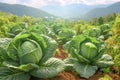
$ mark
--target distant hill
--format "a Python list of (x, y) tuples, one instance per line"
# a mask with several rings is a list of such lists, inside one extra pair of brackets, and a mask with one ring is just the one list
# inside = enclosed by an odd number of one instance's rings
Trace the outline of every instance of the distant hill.
[(99, 6), (95, 5), (96, 6), (81, 4), (71, 4), (69, 5), (64, 6), (56, 5), (48, 5), (41, 8), (40, 9), (52, 14), (56, 16), (58, 16), (62, 18), (74, 18), (79, 17), (79, 16), (84, 14), (89, 11), (95, 8), (104, 6), (106, 5), (97, 5)]
[(101, 8), (96, 8), (92, 10), (81, 16), (80, 17), (79, 19), (88, 20), (92, 19), (93, 18), (97, 18), (98, 17), (107, 15), (113, 13), (120, 13), (120, 2), (116, 2), (118, 3), (115, 3), (107, 7)]
[(19, 16), (28, 15), (26, 16), (39, 17), (44, 18), (45, 17), (49, 17), (54, 16), (46, 12), (39, 9), (26, 6), (17, 4), (12, 4), (0, 3), (0, 11), (14, 14)]

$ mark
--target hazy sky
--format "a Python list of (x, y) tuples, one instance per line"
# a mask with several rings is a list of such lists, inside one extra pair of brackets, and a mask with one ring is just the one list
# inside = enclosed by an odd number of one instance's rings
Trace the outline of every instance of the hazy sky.
[(61, 5), (62, 6), (70, 4), (79, 3), (90, 5), (94, 5), (105, 4), (109, 4), (114, 3), (120, 1), (120, 0), (0, 0), (0, 2), (2, 2), (12, 4), (21, 4), (34, 7), (39, 8), (43, 6), (50, 5)]

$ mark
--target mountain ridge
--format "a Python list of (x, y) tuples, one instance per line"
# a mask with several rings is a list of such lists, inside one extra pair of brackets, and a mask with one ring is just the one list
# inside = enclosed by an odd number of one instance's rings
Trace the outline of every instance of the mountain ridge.
[(106, 7), (100, 8), (96, 8), (88, 12), (81, 16), (79, 16), (80, 18), (79, 19), (85, 20), (89, 20), (95, 18), (108, 15), (112, 13), (120, 13), (120, 2), (118, 2), (113, 4), (112, 4)]
[(100, 5), (98, 6), (94, 5), (96, 6), (91, 5), (79, 4), (69, 4), (71, 5), (61, 6), (55, 5), (51, 5), (45, 6), (41, 8), (40, 9), (50, 13), (56, 16), (58, 16), (62, 18), (73, 18), (78, 17), (78, 16), (83, 14), (89, 11), (90, 10), (91, 10), (97, 7), (103, 7), (108, 5)]
[(39, 17), (43, 18), (47, 16), (48, 17), (54, 16), (53, 15), (39, 9), (27, 6), (18, 4), (10, 4), (4, 3), (0, 3), (0, 11), (4, 12), (11, 13), (18, 16), (23, 16), (24, 15), (34, 17)]
[(64, 19), (68, 19), (83, 20), (88, 20), (102, 16), (103, 16), (113, 13), (120, 13), (120, 2), (116, 2), (116, 3), (108, 5), (104, 5), (92, 6), (83, 4), (79, 5), (81, 4), (72, 4), (60, 7), (59, 5), (51, 5), (51, 6), (49, 5), (45, 7), (40, 8), (40, 9), (27, 6), (18, 4), (14, 4), (0, 3), (0, 11), (14, 14), (20, 16), (21, 16), (25, 15), (39, 18), (39, 17), (43, 18), (47, 17), (51, 18), (49, 17), (53, 18), (53, 17), (57, 18), (58, 17)]

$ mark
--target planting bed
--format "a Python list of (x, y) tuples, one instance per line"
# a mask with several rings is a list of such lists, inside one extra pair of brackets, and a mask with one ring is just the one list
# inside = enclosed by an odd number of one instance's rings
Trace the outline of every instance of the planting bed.
[[(32, 76), (31, 80), (98, 80), (106, 75), (109, 75), (110, 76), (112, 80), (120, 80), (120, 77), (118, 72), (114, 66), (113, 68), (112, 68), (114, 73), (106, 74), (99, 71), (95, 72), (97, 73), (95, 74), (91, 77), (88, 79), (83, 78), (79, 76), (76, 72), (72, 71), (74, 72), (70, 71), (64, 71), (60, 73), (60, 74), (53, 78), (47, 79), (43, 79), (33, 78)], [(63, 60), (68, 57), (68, 55), (63, 49), (61, 45), (59, 46), (58, 47), (58, 48), (54, 57), (58, 58)]]

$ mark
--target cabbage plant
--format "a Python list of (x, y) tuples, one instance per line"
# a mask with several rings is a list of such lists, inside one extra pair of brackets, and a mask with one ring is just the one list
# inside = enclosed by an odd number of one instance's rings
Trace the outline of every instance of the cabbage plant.
[(20, 33), (24, 31), (23, 30), (27, 29), (27, 23), (20, 22), (18, 23), (12, 23), (8, 26), (9, 28), (9, 32), (8, 30), (9, 34), (9, 37), (13, 38)]
[(58, 44), (61, 44), (62, 45), (69, 41), (74, 37), (76, 36), (76, 32), (74, 30), (65, 28), (62, 28), (58, 33), (58, 35), (56, 35)]
[(108, 39), (108, 37), (112, 35), (111, 28), (109, 24), (104, 24), (100, 26), (100, 34), (99, 38), (104, 40)]
[(63, 61), (52, 57), (57, 46), (56, 42), (52, 39), (47, 36), (43, 35), (38, 35), (34, 33), (23, 33), (16, 36), (16, 37), (9, 42), (10, 43), (6, 45), (6, 49), (3, 50), (5, 50), (6, 58), (5, 58), (0, 66), (0, 80), (30, 80), (31, 75), (32, 76), (40, 78), (50, 78), (55, 76), (60, 73), (60, 72), (64, 70), (64, 65), (65, 65)]
[(84, 35), (88, 35), (89, 36), (98, 38), (100, 35), (100, 29), (98, 28), (93, 28), (89, 30), (84, 30), (83, 33)]
[(70, 55), (70, 58), (65, 59), (66, 66), (67, 68), (65, 69), (72, 69), (76, 71), (81, 77), (88, 78), (94, 74), (95, 74), (95, 73), (98, 69), (99, 68), (112, 66), (114, 63), (111, 56), (107, 54), (104, 54), (105, 48), (106, 48), (104, 43), (99, 40), (99, 39), (86, 36), (80, 35), (77, 36), (70, 41), (65, 44), (64, 47)]
[(5, 58), (7, 58), (5, 47), (12, 39), (13, 38), (0, 38), (0, 65), (2, 65), (2, 61), (3, 62)]
[(50, 27), (49, 29), (49, 26), (46, 24), (38, 24), (34, 25), (33, 25), (29, 27), (28, 27), (27, 31), (29, 32), (33, 32), (39, 34), (43, 34), (53, 38), (55, 34), (54, 35), (54, 31), (53, 33)]

